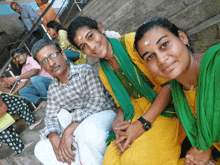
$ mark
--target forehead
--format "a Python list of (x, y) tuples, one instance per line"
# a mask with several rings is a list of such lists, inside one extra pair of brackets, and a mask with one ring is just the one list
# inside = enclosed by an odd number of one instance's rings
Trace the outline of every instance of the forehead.
[(81, 35), (86, 35), (88, 32), (96, 30), (94, 29), (90, 29), (89, 27), (85, 26), (82, 27), (78, 28), (76, 31), (76, 36)]
[(47, 45), (43, 47), (39, 50), (41, 51), (38, 51), (37, 55), (36, 53), (36, 58), (40, 59), (43, 58), (44, 58), (44, 56), (52, 53), (57, 50), (55, 46), (56, 45)]
[(15, 53), (14, 56), (15, 57), (19, 55), (22, 55), (22, 53)]

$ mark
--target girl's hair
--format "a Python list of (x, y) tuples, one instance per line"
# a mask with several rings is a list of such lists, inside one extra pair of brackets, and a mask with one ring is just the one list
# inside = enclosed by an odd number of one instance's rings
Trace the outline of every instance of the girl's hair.
[(136, 33), (134, 44), (135, 49), (138, 51), (137, 47), (138, 41), (140, 41), (145, 34), (147, 32), (152, 29), (156, 27), (159, 27), (167, 29), (169, 31), (177, 37), (179, 37), (179, 35), (178, 31), (180, 30), (177, 26), (172, 23), (167, 19), (165, 18), (161, 18), (158, 17), (151, 19), (142, 24), (137, 30)]
[(94, 20), (88, 17), (82, 16), (78, 16), (80, 17), (75, 18), (70, 24), (67, 30), (68, 35), (68, 39), (72, 45), (76, 46), (78, 49), (78, 47), (75, 43), (73, 39), (74, 39), (76, 35), (76, 31), (80, 28), (83, 27), (87, 27), (91, 29), (95, 29), (98, 30), (98, 23)]
[(59, 30), (66, 30), (66, 28), (64, 28), (61, 24), (56, 21), (53, 20), (49, 22), (48, 21), (47, 26), (48, 28), (52, 28), (56, 30), (57, 34)]

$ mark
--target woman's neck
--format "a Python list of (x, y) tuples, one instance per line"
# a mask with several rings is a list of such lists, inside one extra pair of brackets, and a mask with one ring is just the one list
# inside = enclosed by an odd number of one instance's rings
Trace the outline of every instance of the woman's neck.
[(109, 46), (108, 44), (109, 48), (108, 51), (109, 49), (107, 56), (105, 58), (110, 67), (114, 70), (116, 70), (120, 68), (115, 58), (112, 47), (110, 41), (107, 42), (109, 42)]
[(198, 81), (200, 66), (202, 55), (203, 54), (198, 54), (196, 55), (191, 55), (190, 58), (190, 62), (189, 66), (184, 73), (183, 73), (177, 78), (176, 79), (177, 81), (183, 85), (183, 89), (188, 90), (190, 90), (198, 86)]

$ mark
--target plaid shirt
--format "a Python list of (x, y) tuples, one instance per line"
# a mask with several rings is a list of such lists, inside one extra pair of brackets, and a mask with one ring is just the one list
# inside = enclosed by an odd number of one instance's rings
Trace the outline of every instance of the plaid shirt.
[(109, 93), (105, 88), (102, 83), (97, 72), (89, 65), (84, 64), (78, 65), (74, 65), (70, 64), (70, 73), (66, 84), (59, 82), (58, 79), (54, 79), (50, 86), (49, 85), (47, 100), (48, 103), (46, 112), (45, 125), (46, 125), (44, 129), (40, 131), (40, 135), (45, 139), (50, 133), (55, 132), (60, 135), (62, 134), (62, 130), (58, 120), (57, 115), (62, 108), (70, 112), (72, 116), (72, 122), (80, 122), (84, 120), (84, 119), (92, 114), (105, 110), (112, 110), (116, 111), (116, 106), (113, 99)]

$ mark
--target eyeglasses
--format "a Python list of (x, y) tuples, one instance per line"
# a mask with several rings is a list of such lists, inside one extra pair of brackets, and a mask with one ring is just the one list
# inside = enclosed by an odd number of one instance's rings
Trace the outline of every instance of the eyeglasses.
[(57, 59), (58, 55), (60, 52), (55, 52), (53, 53), (52, 53), (46, 58), (39, 62), (41, 66), (46, 66), (48, 63), (48, 59), (53, 60), (53, 61)]

